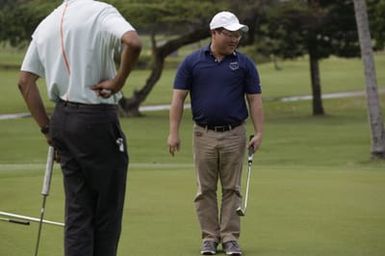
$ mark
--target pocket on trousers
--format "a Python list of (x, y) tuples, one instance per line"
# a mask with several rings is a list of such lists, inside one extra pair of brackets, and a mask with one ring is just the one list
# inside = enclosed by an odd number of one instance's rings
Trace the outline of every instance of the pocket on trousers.
[(119, 151), (123, 153), (128, 153), (127, 150), (127, 142), (126, 137), (121, 128), (119, 123), (114, 123), (113, 127), (114, 131), (114, 138), (115, 142), (117, 145)]

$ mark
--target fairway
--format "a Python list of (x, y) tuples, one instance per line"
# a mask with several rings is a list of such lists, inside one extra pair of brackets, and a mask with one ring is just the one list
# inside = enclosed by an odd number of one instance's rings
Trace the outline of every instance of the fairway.
[[(323, 100), (326, 115), (322, 117), (311, 116), (311, 101), (280, 102), (279, 97), (309, 94), (307, 59), (300, 60), (282, 63), (283, 71), (275, 71), (270, 63), (260, 66), (264, 87), (266, 126), (264, 141), (261, 149), (254, 157), (249, 201), (246, 216), (242, 220), (241, 245), (245, 256), (364, 256), (383, 256), (385, 251), (385, 162), (370, 160), (370, 139), (365, 96)], [(186, 109), (180, 131), (182, 142), (181, 151), (173, 158), (169, 156), (166, 141), (168, 133), (168, 111), (148, 112), (141, 118), (121, 119), (122, 127), (127, 136), (130, 161), (122, 232), (119, 247), (119, 255), (178, 256), (199, 256), (200, 234), (193, 201), (196, 192), (194, 168), (192, 162), (191, 111)], [(39, 217), (42, 200), (41, 192), (47, 151), (47, 146), (32, 118), (0, 120), (0, 211)], [(324, 92), (335, 92), (364, 90), (361, 66), (358, 59), (348, 60), (331, 58), (321, 63), (321, 69)], [(0, 256), (21, 256), (33, 254), (37, 236), (38, 225), (23, 226), (0, 221)], [(17, 71), (0, 71), (5, 83), (5, 92), (0, 95), (1, 108), (0, 114), (27, 112), (16, 86)], [(62, 222), (64, 213), (64, 198), (61, 172), (59, 166), (55, 165), (50, 194), (47, 199), (45, 219)], [(40, 256), (63, 256), (63, 228), (44, 224), (40, 246)], [(144, 105), (168, 104), (171, 96), (171, 84), (175, 70), (165, 70), (165, 74)], [(146, 71), (135, 71), (133, 84), (128, 84), (125, 93), (129, 95), (132, 90), (139, 87), (147, 75)], [(377, 56), (378, 70), (383, 70), (385, 66), (385, 54), (380, 52)], [(379, 88), (385, 88), (384, 72), (379, 72)], [(380, 97), (383, 115), (385, 98), (383, 93)], [(251, 133), (251, 125), (247, 122), (247, 130)], [(41, 91), (44, 96), (45, 90), (41, 83)]]
[[(364, 98), (327, 100), (327, 107), (335, 109), (334, 114), (321, 118), (315, 118), (306, 115), (307, 102), (286, 103), (290, 108), (281, 109), (283, 103), (267, 102), (267, 119), (265, 143), (254, 159), (248, 210), (242, 221), (241, 244), (245, 255), (336, 255), (343, 256), (366, 255), (381, 256), (385, 250), (385, 166), (383, 162), (369, 161), (369, 142), (366, 114), (362, 107)], [(145, 118), (122, 119), (122, 125), (127, 134), (130, 154), (130, 164), (121, 242), (119, 246), (120, 255), (173, 255), (188, 256), (199, 255), (200, 233), (195, 215), (193, 200), (195, 193), (195, 175), (192, 163), (191, 140), (191, 115), (187, 110), (181, 127), (182, 149), (174, 158), (169, 157), (165, 142), (167, 134), (167, 111), (150, 113)], [(0, 178), (1, 210), (35, 217), (39, 216), (42, 198), (40, 194), (47, 148), (36, 131), (33, 120), (25, 119), (2, 121), (1, 137), (3, 142), (0, 146), (3, 153), (0, 162)], [(0, 255), (15, 256), (32, 254), (35, 245), (38, 225), (23, 226), (0, 221)], [(60, 168), (56, 165), (46, 209), (46, 220), (63, 221), (64, 201)], [(58, 256), (63, 255), (63, 231), (60, 227), (44, 225), (40, 249), (42, 255)]]
[[(384, 214), (385, 210), (385, 174), (382, 170), (375, 168), (358, 169), (354, 168), (272, 168), (255, 164), (253, 168), (251, 194), (247, 216), (242, 219), (243, 231), (241, 240), (245, 255), (383, 255), (384, 250), (385, 224)], [(119, 250), (121, 255), (198, 255), (200, 240), (192, 202), (195, 189), (193, 184), (194, 176), (192, 167), (169, 166), (162, 168), (156, 165), (143, 168), (133, 166), (129, 172), (127, 194), (122, 236)], [(1, 170), (1, 183), (8, 185), (0, 188), (2, 208), (31, 216), (38, 216), (41, 198), (37, 192), (40, 188), (42, 171), (37, 168), (30, 168), (27, 172), (20, 166), (11, 171)], [(1, 222), (1, 254), (11, 256), (32, 255), (37, 232), (37, 223), (25, 226)], [(51, 195), (47, 198), (46, 219), (63, 221), (63, 195), (60, 170), (56, 167), (52, 184)], [(41, 255), (62, 256), (62, 247), (63, 231), (60, 227), (45, 225), (43, 229), (41, 248)]]

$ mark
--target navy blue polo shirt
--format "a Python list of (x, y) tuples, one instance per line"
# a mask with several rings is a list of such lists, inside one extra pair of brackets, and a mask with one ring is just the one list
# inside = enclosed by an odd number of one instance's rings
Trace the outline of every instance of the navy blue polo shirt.
[(220, 62), (216, 61), (210, 50), (210, 46), (207, 46), (187, 56), (178, 69), (174, 83), (174, 89), (189, 90), (194, 121), (199, 124), (212, 125), (223, 125), (234, 124), (242, 122), (248, 117), (248, 113), (245, 98), (245, 94), (257, 94), (261, 93), (260, 79), (255, 64), (246, 56), (238, 52), (227, 56)]

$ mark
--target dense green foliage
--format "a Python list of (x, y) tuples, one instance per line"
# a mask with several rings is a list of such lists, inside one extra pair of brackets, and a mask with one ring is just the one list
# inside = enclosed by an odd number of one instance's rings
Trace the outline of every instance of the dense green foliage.
[(311, 53), (317, 59), (327, 58), (331, 55), (347, 57), (357, 56), (360, 54), (358, 42), (358, 38), (354, 15), (353, 3), (350, 1), (309, 1), (310, 3), (302, 1), (288, 1), (276, 8), (271, 8), (267, 15), (268, 20), (267, 26), (263, 29), (267, 39), (273, 40), (272, 46), (272, 50), (275, 55), (287, 58), (293, 58)]
[(372, 35), (375, 40), (377, 48), (384, 48), (385, 46), (385, 32), (384, 34), (385, 28), (385, 0), (369, 0), (369, 11), (368, 9), (369, 15), (368, 13), (371, 23), (371, 31)]
[[(281, 1), (252, 1), (248, 0), (238, 1), (210, 0), (199, 1), (163, 0), (150, 0), (145, 2), (136, 0), (105, 0), (117, 7), (123, 15), (139, 29), (140, 33), (171, 34), (185, 33), (198, 28), (207, 27), (210, 19), (215, 12), (226, 9), (233, 11), (251, 27), (256, 36), (269, 38), (281, 41), (272, 48), (274, 54), (286, 52), (284, 55), (293, 57), (302, 55), (301, 44), (298, 46), (298, 40), (303, 41), (305, 37), (309, 42), (309, 36), (321, 43), (325, 44), (324, 48), (333, 46), (335, 50), (330, 54), (336, 54), (340, 56), (346, 56), (355, 52), (350, 52), (357, 41), (352, 1), (308, 1), (296, 0), (280, 2)], [(40, 21), (62, 1), (60, 0), (49, 1), (43, 0), (2, 0), (0, 7), (0, 41), (7, 41), (17, 45), (29, 40), (32, 32)], [(384, 42), (385, 10), (385, 0), (369, 0), (368, 4), (373, 37), (377, 40), (377, 47), (381, 48)], [(320, 49), (320, 54), (325, 57), (325, 53)], [(291, 35), (291, 39), (285, 34)], [(353, 42), (348, 44), (349, 39)]]
[[(241, 21), (249, 25), (250, 30), (241, 41), (241, 45), (255, 45), (250, 47), (248, 53), (255, 57), (260, 53), (267, 58), (278, 56), (284, 58), (296, 58), (306, 55), (310, 55), (311, 71), (311, 84), (313, 96), (313, 113), (317, 115), (324, 114), (321, 97), (321, 89), (319, 65), (318, 61), (331, 55), (347, 57), (359, 56), (359, 50), (352, 1), (305, 1), (301, 0), (283, 1), (253, 1), (249, 0), (239, 1), (210, 0), (200, 1), (192, 1), (170, 0), (166, 1), (152, 0), (144, 2), (135, 0), (108, 0), (107, 2), (115, 5), (121, 12), (138, 30), (140, 34), (151, 34), (150, 55), (142, 55), (139, 66), (153, 69), (144, 85), (134, 93), (131, 97), (120, 102), (121, 109), (128, 115), (140, 115), (139, 109), (157, 83), (162, 74), (165, 58), (182, 47), (209, 37), (208, 28), (209, 20), (215, 12), (226, 9), (235, 12), (240, 17)], [(38, 0), (26, 1), (22, 0), (12, 1), (7, 1), (0, 7), (0, 41), (6, 41), (14, 45), (19, 45), (30, 39), (30, 35), (38, 22), (54, 8), (59, 1), (48, 1)], [(384, 18), (384, 0), (371, 0), (369, 4), (370, 16), (376, 49), (382, 49), (384, 40), (383, 36)], [(159, 40), (159, 35), (172, 35), (164, 39)]]
[(22, 0), (3, 0), (3, 2), (0, 6), (0, 42), (9, 42), (11, 45), (16, 46), (22, 45), (29, 41), (32, 34), (35, 29), (40, 22), (49, 12), (53, 10), (56, 4), (60, 2), (59, 0), (54, 1), (34, 0), (30, 1)]

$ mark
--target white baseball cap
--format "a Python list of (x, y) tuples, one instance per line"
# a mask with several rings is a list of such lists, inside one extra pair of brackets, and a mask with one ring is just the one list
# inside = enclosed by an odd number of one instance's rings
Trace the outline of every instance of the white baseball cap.
[(247, 32), (249, 29), (247, 25), (241, 24), (240, 23), (238, 19), (233, 13), (227, 11), (224, 11), (217, 13), (212, 19), (210, 23), (210, 29), (212, 30), (223, 27), (227, 30), (232, 31), (236, 31), (240, 30), (243, 32)]

